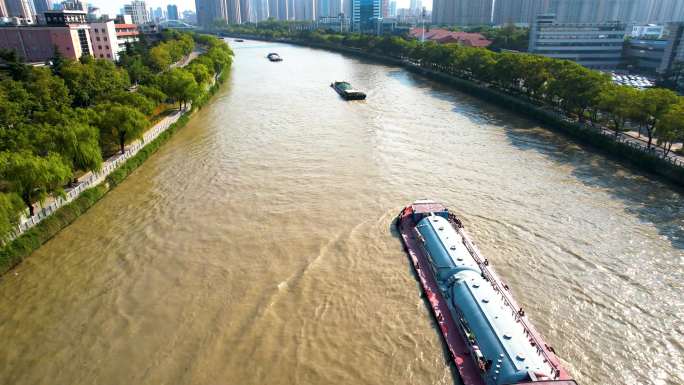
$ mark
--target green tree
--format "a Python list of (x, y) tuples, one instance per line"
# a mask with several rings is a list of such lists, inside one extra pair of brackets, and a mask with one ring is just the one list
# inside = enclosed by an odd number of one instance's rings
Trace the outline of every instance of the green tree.
[(147, 120), (143, 114), (134, 108), (117, 104), (103, 104), (96, 107), (100, 114), (97, 125), (100, 129), (101, 139), (105, 144), (117, 144), (122, 154), (125, 153), (125, 144), (134, 139), (141, 137), (148, 124)]
[(56, 153), (60, 154), (63, 160), (69, 165), (72, 170), (96, 171), (100, 169), (103, 161), (101, 151), (99, 145), (99, 133), (97, 128), (77, 121), (73, 121), (68, 124), (53, 126), (47, 126), (41, 131), (36, 139), (39, 152), (44, 153)]
[(163, 102), (168, 98), (160, 89), (153, 85), (148, 86), (142, 85), (138, 87), (137, 92), (143, 95), (154, 102), (158, 104)]
[(63, 185), (67, 182), (71, 174), (71, 170), (58, 154), (51, 153), (44, 157), (37, 156), (27, 151), (0, 154), (0, 177), (8, 183), (10, 191), (18, 195), (29, 210), (30, 216), (34, 214), (33, 202), (42, 201), (51, 193), (61, 194)]
[(673, 144), (677, 142), (684, 142), (684, 102), (681, 101), (677, 104), (672, 106), (662, 117), (658, 122), (655, 135), (657, 138), (659, 144), (662, 145), (666, 155), (668, 155), (671, 150)]
[(161, 71), (165, 71), (169, 68), (172, 63), (172, 58), (168, 49), (165, 45), (159, 45), (149, 50), (149, 58), (152, 65), (156, 70)]
[(179, 109), (183, 108), (183, 104), (187, 105), (187, 101), (191, 101), (199, 95), (199, 87), (192, 74), (186, 70), (176, 68), (178, 69), (173, 69), (163, 74), (160, 80), (162, 89), (169, 97), (179, 102)]
[(20, 198), (14, 193), (0, 193), (0, 244), (5, 241), (6, 241), (18, 224), (20, 210), (23, 208), (23, 204)]
[(116, 67), (113, 63), (107, 60), (99, 60), (87, 59), (82, 62), (72, 61), (66, 62), (62, 67), (61, 74), (68, 89), (74, 100), (73, 102), (76, 106), (87, 107), (95, 104), (101, 100), (105, 100), (114, 92), (127, 89), (130, 85), (130, 80), (127, 73), (124, 69)]
[(584, 121), (585, 117), (585, 113), (590, 107), (598, 105), (598, 99), (601, 92), (610, 81), (609, 76), (600, 72), (591, 70), (572, 62), (562, 61), (554, 61), (551, 71), (552, 77), (550, 78), (548, 89), (551, 97), (555, 97), (565, 111), (569, 113), (575, 114), (580, 122)]
[(212, 76), (209, 70), (204, 64), (198, 63), (197, 64), (193, 63), (186, 68), (194, 77), (197, 84), (204, 84), (208, 83)]
[(660, 119), (665, 115), (672, 105), (678, 102), (679, 98), (676, 93), (668, 89), (656, 88), (650, 88), (640, 92), (637, 101), (639, 108), (635, 109), (632, 119), (640, 124), (647, 132), (648, 143), (647, 147), (651, 148), (653, 139)]
[(129, 106), (134, 108), (148, 116), (154, 112), (155, 102), (151, 100), (141, 93), (139, 92), (119, 91), (114, 93), (107, 99), (107, 103), (114, 103)]
[(625, 123), (629, 117), (634, 115), (635, 111), (639, 107), (636, 103), (638, 99), (638, 91), (631, 87), (611, 84), (606, 86), (600, 95), (598, 107), (607, 114), (611, 119), (613, 128), (616, 136), (624, 130)]

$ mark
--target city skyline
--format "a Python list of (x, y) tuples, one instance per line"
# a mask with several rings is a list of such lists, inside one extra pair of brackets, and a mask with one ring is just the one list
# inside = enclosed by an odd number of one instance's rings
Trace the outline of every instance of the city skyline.
[[(145, 0), (147, 8), (155, 8), (160, 7), (165, 10), (168, 5), (178, 5), (179, 14), (186, 10), (196, 11), (195, 6), (195, 0)], [(112, 14), (118, 14), (125, 4), (130, 3), (130, 0), (119, 0), (115, 1), (105, 0), (90, 0), (89, 3), (100, 8), (103, 13)], [(396, 0), (397, 4), (397, 8), (408, 8), (411, 0)], [(431, 9), (432, 2), (431, 0), (427, 0), (422, 3), (427, 9)]]

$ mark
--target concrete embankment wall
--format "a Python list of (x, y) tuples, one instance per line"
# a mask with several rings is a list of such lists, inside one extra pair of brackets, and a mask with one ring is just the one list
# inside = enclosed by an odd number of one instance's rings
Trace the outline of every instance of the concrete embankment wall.
[(634, 168), (656, 175), (669, 182), (680, 187), (684, 187), (684, 167), (678, 166), (627, 142), (619, 141), (592, 128), (584, 126), (576, 122), (566, 120), (562, 115), (533, 104), (528, 101), (476, 82), (471, 80), (456, 77), (426, 68), (416, 66), (399, 59), (371, 53), (356, 49), (341, 46), (289, 39), (269, 39), (257, 36), (241, 34), (230, 34), (231, 37), (286, 43), (339, 52), (358, 57), (405, 68), (410, 71), (442, 83), (515, 112), (524, 114), (542, 124), (547, 128), (560, 132), (582, 143), (599, 150), (614, 159)]

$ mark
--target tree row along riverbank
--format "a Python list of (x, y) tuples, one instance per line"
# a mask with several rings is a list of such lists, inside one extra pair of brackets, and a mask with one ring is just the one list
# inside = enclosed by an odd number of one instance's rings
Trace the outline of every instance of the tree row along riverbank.
[[(422, 47), (415, 42), (396, 37), (380, 37), (357, 35), (329, 35), (307, 31), (294, 33), (289, 36), (225, 31), (221, 35), (233, 37), (287, 43), (334, 51), (406, 68), (410, 71), (432, 79), (531, 118), (582, 143), (598, 149), (615, 159), (635, 168), (658, 176), (675, 185), (684, 186), (684, 164), (679, 156), (672, 156), (669, 149), (674, 142), (684, 140), (684, 100), (668, 90), (658, 89), (642, 91), (612, 84), (607, 77), (597, 71), (589, 70), (574, 63), (524, 54), (498, 54), (479, 48), (472, 48), (449, 44), (424, 43)], [(527, 80), (511, 74), (517, 70), (508, 69), (505, 76), (495, 76), (495, 65), (507, 61), (512, 63), (500, 66), (523, 67), (529, 64)], [(648, 146), (625, 134), (630, 122), (648, 129)], [(456, 63), (455, 56), (471, 56)], [(552, 80), (553, 71), (561, 80)], [(656, 140), (665, 148), (655, 147)], [(527, 87), (523, 85), (533, 82), (538, 84)], [(499, 55), (496, 62), (491, 55)]]
[[(41, 196), (30, 196), (22, 201), (32, 209), (21, 209), (12, 200), (22, 203), (17, 192), (8, 187), (18, 183), (7, 170), (15, 166), (8, 160), (15, 155), (12, 148), (2, 148), (0, 155), (0, 181), (4, 190), (0, 190), (0, 198), (12, 204), (0, 205), (0, 220), (4, 225), (0, 230), (4, 231), (0, 236), (0, 275), (18, 264), (34, 251), (85, 212), (153, 154), (179, 129), (186, 125), (193, 114), (205, 105), (225, 81), (232, 63), (232, 52), (226, 43), (216, 37), (205, 35), (178, 34), (173, 32), (154, 45), (143, 41), (136, 46), (128, 46), (116, 68), (98, 60), (96, 65), (105, 66), (135, 80), (135, 86), (130, 87), (128, 81), (124, 82), (126, 95), (120, 92), (113, 93), (123, 99), (123, 103), (115, 102), (110, 99), (111, 95), (99, 94), (100, 100), (85, 108), (78, 108), (77, 113), (97, 115), (88, 109), (101, 109), (102, 115), (95, 119), (101, 119), (109, 114), (119, 113), (107, 128), (114, 137), (110, 142), (104, 141), (96, 135), (94, 143), (102, 146), (91, 165), (81, 166), (74, 164), (61, 177), (50, 172), (51, 165), (45, 165), (41, 170), (52, 183), (41, 186), (33, 186), (33, 190), (40, 189)], [(63, 186), (76, 174), (91, 171), (97, 174), (104, 174), (102, 157), (110, 148), (120, 148), (121, 154), (128, 154), (127, 144), (134, 142), (136, 151), (123, 162), (117, 162), (114, 169), (103, 177), (101, 182), (83, 191), (69, 203), (53, 211), (34, 226), (14, 237), (21, 215), (28, 215), (32, 219), (34, 201), (43, 201), (47, 198), (64, 199)], [(21, 148), (21, 154), (36, 158), (35, 162), (48, 163), (40, 150), (33, 153)], [(16, 141), (19, 132), (1, 126), (3, 136)], [(172, 63), (181, 61), (194, 53), (195, 58), (186, 62), (184, 68), (176, 68)], [(51, 152), (48, 156), (64, 163), (64, 155)], [(87, 65), (94, 60), (88, 59), (66, 65)], [(188, 44), (180, 49), (174, 42), (182, 39)], [(178, 111), (170, 124), (164, 122), (172, 117), (167, 114), (173, 111)], [(193, 38), (201, 48), (193, 51), (195, 45), (189, 43)], [(172, 101), (178, 102), (179, 110), (167, 104)], [(157, 95), (157, 99), (144, 97), (148, 94)], [(146, 141), (136, 141), (143, 137), (153, 139)], [(155, 107), (149, 105), (152, 100), (159, 104)], [(150, 114), (141, 113), (140, 108), (146, 109)], [(92, 120), (93, 126), (97, 128), (98, 120)], [(91, 152), (97, 150), (91, 141)], [(55, 76), (57, 84), (61, 76)], [(31, 85), (30, 79), (24, 84)], [(155, 68), (161, 70), (155, 74)]]

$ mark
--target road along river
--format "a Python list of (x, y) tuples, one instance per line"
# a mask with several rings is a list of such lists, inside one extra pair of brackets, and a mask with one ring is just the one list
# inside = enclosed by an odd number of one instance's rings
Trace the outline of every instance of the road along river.
[[(617, 384), (683, 384), (684, 367), (684, 200), (681, 192), (629, 170), (519, 116), (396, 68), (302, 47), (250, 41), (232, 44), (236, 54), (232, 77), (218, 96), (154, 156), (108, 196), (0, 281), (0, 384), (39, 384), (453, 384), (440, 339), (391, 223), (398, 210), (417, 197), (440, 199), (461, 216), (473, 239), (513, 290), (527, 313), (582, 385)], [(328, 85), (334, 80), (347, 80), (369, 94), (365, 102), (344, 102)], [(285, 61), (273, 64), (264, 58), (268, 52), (279, 52)]]

